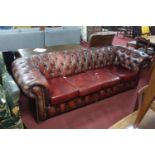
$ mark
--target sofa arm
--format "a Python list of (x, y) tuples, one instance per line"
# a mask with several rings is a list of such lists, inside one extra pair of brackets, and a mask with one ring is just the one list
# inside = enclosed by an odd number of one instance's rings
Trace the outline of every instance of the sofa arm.
[(46, 119), (46, 107), (49, 106), (50, 102), (51, 102), (49, 92), (49, 88), (48, 83), (44, 76), (32, 65), (29, 59), (19, 58), (14, 61), (12, 65), (12, 72), (16, 81), (24, 93), (31, 98), (35, 99), (36, 110), (37, 116), (37, 121), (44, 120)]
[(127, 69), (135, 71), (139, 71), (143, 62), (151, 59), (152, 58), (148, 55), (140, 51), (134, 49), (130, 49), (125, 47), (117, 46), (117, 48), (115, 50), (116, 55), (115, 64), (121, 65), (123, 67)]
[(35, 68), (32, 66), (28, 59), (20, 58), (18, 59), (17, 59), (13, 62), (12, 67), (12, 72), (15, 79), (18, 84), (22, 90), (25, 94), (32, 98), (35, 98), (33, 93), (32, 90), (33, 87), (38, 86), (48, 90), (48, 85), (47, 81), (43, 75)]

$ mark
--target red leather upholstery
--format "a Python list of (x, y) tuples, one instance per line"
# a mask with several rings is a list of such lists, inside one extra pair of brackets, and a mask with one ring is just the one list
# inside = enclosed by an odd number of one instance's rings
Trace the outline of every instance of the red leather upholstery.
[(116, 67), (118, 66), (109, 66), (104, 68), (106, 69), (112, 73), (120, 77), (121, 81), (126, 81), (131, 80), (137, 77), (137, 71), (132, 71), (125, 69), (120, 66)]
[(108, 47), (107, 47), (96, 49), (89, 50), (87, 49), (78, 49), (71, 51), (53, 52), (40, 55), (35, 55), (30, 58), (30, 60), (34, 67), (38, 69), (46, 78), (50, 78), (66, 76), (72, 75), (86, 71), (91, 69), (100, 68), (112, 64), (114, 60), (116, 55), (113, 51), (117, 48), (116, 47), (110, 46)]
[(71, 76), (66, 78), (66, 81), (73, 85), (75, 87), (79, 90), (79, 96), (84, 96), (91, 93), (95, 92), (101, 89), (101, 83), (100, 81), (96, 81), (96, 79), (87, 72), (83, 73)]
[(78, 89), (75, 88), (66, 81), (65, 80), (65, 79), (61, 77), (59, 78), (55, 78), (48, 80), (48, 83), (50, 87), (50, 92), (51, 96), (52, 104), (56, 104), (58, 103), (67, 101), (74, 98), (78, 96)]
[(88, 71), (87, 72), (72, 76), (66, 78), (66, 82), (67, 81), (79, 90), (79, 96), (84, 96), (95, 92), (101, 90), (101, 88), (110, 87), (112, 85), (119, 83), (120, 79), (118, 76), (112, 74), (106, 70), (102, 69), (97, 69)]
[(99, 68), (101, 69), (97, 69), (89, 71), (88, 71), (90, 75), (94, 77), (94, 80), (99, 81), (100, 81), (102, 85), (102, 89), (108, 87), (112, 86), (119, 83), (120, 82), (120, 78), (116, 75), (111, 73), (110, 71), (105, 68)]
[[(31, 98), (35, 99), (36, 109), (38, 120), (44, 120), (50, 117), (75, 108), (80, 107), (84, 105), (92, 103), (96, 101), (134, 87), (137, 83), (138, 79), (138, 72), (142, 64), (146, 58), (138, 53), (138, 51), (134, 51), (123, 47), (115, 46), (109, 46), (107, 47), (96, 48), (88, 49), (81, 49), (67, 50), (59, 52), (54, 52), (37, 55), (35, 55), (28, 59), (20, 58), (14, 61), (12, 65), (12, 71), (15, 79), (19, 86), (26, 95)], [(110, 65), (113, 66), (119, 65), (119, 67), (106, 67)], [(67, 76), (67, 79), (62, 77)]]
[(59, 104), (54, 104), (51, 106), (47, 107), (46, 113), (47, 111), (47, 117), (49, 118), (56, 115), (61, 114), (61, 113), (69, 111), (79, 107), (87, 105), (93, 103), (97, 101), (108, 97), (124, 91), (135, 87), (137, 83), (137, 81), (136, 80), (132, 80), (130, 81), (124, 81), (123, 83), (121, 82), (118, 84), (114, 86), (109, 87), (88, 95), (84, 96), (80, 96), (71, 100), (67, 101), (68, 102), (63, 102)]

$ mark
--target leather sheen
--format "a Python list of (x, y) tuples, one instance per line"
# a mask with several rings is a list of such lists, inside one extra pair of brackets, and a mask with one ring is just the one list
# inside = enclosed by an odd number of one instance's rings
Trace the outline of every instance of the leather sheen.
[(26, 95), (31, 98), (35, 99), (36, 109), (38, 116), (38, 121), (43, 120), (62, 113), (94, 102), (113, 95), (126, 90), (133, 88), (137, 84), (138, 80), (138, 76), (142, 63), (147, 59), (147, 55), (141, 55), (138, 51), (118, 46), (108, 46), (104, 47), (101, 47), (85, 49), (85, 48), (69, 50), (65, 50), (60, 52), (52, 52), (38, 55), (34, 55), (28, 59), (20, 58), (14, 61), (12, 65), (12, 71), (15, 79), (19, 86)]

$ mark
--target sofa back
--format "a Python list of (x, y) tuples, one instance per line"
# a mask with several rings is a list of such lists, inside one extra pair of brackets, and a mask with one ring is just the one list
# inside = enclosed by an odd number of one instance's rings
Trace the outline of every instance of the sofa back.
[(69, 50), (61, 52), (53, 52), (40, 55), (35, 55), (28, 59), (29, 63), (34, 67), (38, 69), (46, 78), (52, 78), (62, 76), (66, 76), (75, 74), (83, 72), (87, 70), (95, 69), (96, 68), (100, 68), (109, 65), (113, 64), (113, 62), (115, 58), (115, 51), (114, 53), (115, 48), (113, 46), (109, 46), (109, 47), (96, 48), (92, 49), (87, 49), (83, 48), (79, 49)]

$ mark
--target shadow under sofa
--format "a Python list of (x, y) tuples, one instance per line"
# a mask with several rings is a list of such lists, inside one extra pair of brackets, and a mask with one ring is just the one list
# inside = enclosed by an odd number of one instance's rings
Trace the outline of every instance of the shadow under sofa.
[(30, 58), (19, 58), (13, 62), (12, 67), (12, 71), (15, 79), (18, 84), (24, 93), (30, 98), (35, 100), (36, 113), (37, 117), (37, 121), (42, 121), (47, 119), (51, 117), (71, 110), (80, 107), (93, 103), (97, 101), (135, 87), (137, 84), (139, 77), (140, 66), (147, 57), (140, 54), (135, 50), (129, 49), (123, 47), (117, 46), (109, 46), (105, 47), (96, 48), (88, 49), (77, 49), (60, 52), (53, 52), (39, 55), (35, 55)]

